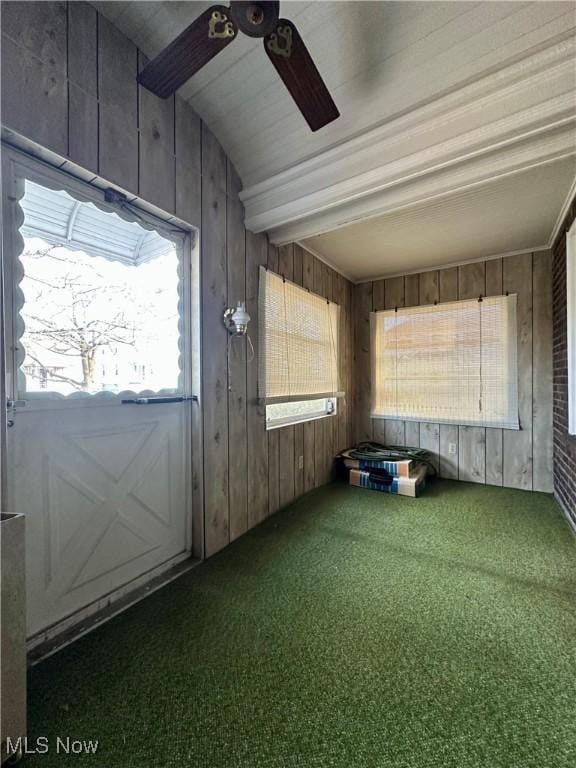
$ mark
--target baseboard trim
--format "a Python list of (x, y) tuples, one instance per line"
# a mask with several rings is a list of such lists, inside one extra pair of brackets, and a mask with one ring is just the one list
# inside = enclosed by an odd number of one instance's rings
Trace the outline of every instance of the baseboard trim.
[(132, 583), (104, 598), (99, 603), (106, 602), (101, 608), (96, 607), (84, 618), (74, 621), (77, 616), (71, 617), (28, 639), (28, 666), (31, 667), (44, 660), (152, 594), (197, 566), (201, 561), (191, 558), (187, 552), (186, 557), (179, 562), (170, 564), (161, 572), (142, 583), (139, 579), (137, 584)]

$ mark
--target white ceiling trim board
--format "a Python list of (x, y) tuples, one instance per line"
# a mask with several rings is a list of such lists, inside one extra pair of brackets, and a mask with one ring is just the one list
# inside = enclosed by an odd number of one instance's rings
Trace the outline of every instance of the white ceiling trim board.
[[(492, 74), (424, 107), (319, 155), (252, 187), (243, 190), (241, 196), (246, 208), (246, 226), (253, 231), (272, 231), (303, 220), (294, 233), (285, 237), (292, 240), (319, 234), (354, 220), (384, 212), (371, 204), (374, 193), (395, 184), (410, 182), (418, 175), (426, 176), (452, 164), (465, 162), (479, 153), (491, 153), (555, 131), (563, 125), (573, 127), (576, 123), (573, 93), (576, 40), (564, 40), (501, 71)], [(539, 158), (542, 148), (537, 142), (532, 156), (525, 159), (527, 167)], [(333, 215), (320, 226), (313, 221), (331, 209)], [(575, 148), (573, 135), (565, 142)], [(389, 161), (383, 165), (382, 157)]]
[(279, 226), (268, 231), (271, 242), (280, 245), (333, 231), (354, 223), (398, 211), (438, 199), (531, 169), (576, 156), (575, 135), (573, 129), (569, 126), (553, 138), (545, 136), (524, 147), (507, 148), (490, 156), (483, 154), (474, 157), (466, 164), (450, 163), (431, 172), (392, 184), (367, 198), (349, 202), (343, 210), (328, 210), (307, 220), (296, 220), (284, 226)]
[(356, 285), (410, 275), (436, 271), (464, 266), (470, 264), (502, 259), (523, 254), (540, 252), (550, 250), (551, 245), (547, 244), (486, 256), (481, 256), (466, 260), (461, 260), (430, 267), (409, 269), (402, 271), (359, 280), (351, 280)]
[[(432, 187), (434, 195), (458, 190), (487, 178), (496, 178), (509, 172), (526, 169), (565, 156), (576, 154), (576, 114), (562, 117), (554, 123), (518, 134), (487, 147), (460, 154), (454, 158), (455, 151), (447, 151), (445, 160), (431, 164), (432, 153), (427, 153), (427, 162), (420, 163), (417, 169), (410, 168), (412, 158), (399, 162), (388, 180), (374, 181), (370, 187), (355, 191), (352, 184), (339, 202), (329, 203), (324, 198), (331, 193), (325, 190), (246, 220), (246, 227), (254, 231), (269, 231), (274, 242), (279, 238), (290, 240), (309, 237), (333, 230), (357, 220), (378, 216), (391, 210), (388, 199), (392, 194), (405, 204), (407, 193), (411, 204), (430, 198)], [(405, 164), (405, 173), (398, 169), (401, 164)]]
[[(465, 134), (437, 144), (419, 149), (423, 131), (419, 130), (419, 136), (404, 135), (401, 140), (405, 151), (404, 155), (377, 168), (373, 167), (351, 178), (341, 178), (340, 172), (333, 168), (324, 168), (324, 186), (316, 190), (305, 192), (294, 183), (293, 198), (283, 202), (271, 191), (266, 197), (266, 208), (259, 211), (254, 207), (250, 223), (254, 227), (263, 222), (269, 228), (296, 219), (343, 205), (349, 201), (368, 196), (394, 183), (402, 183), (417, 176), (434, 172), (438, 169), (466, 161), (470, 158), (520, 144), (533, 137), (537, 138), (565, 126), (576, 127), (576, 117), (573, 94), (568, 91), (561, 96), (549, 99), (543, 104), (526, 109), (520, 114), (505, 118), (491, 125), (473, 129)], [(380, 148), (380, 157), (395, 150), (394, 141)], [(363, 157), (355, 157), (354, 162), (357, 172), (363, 162)]]

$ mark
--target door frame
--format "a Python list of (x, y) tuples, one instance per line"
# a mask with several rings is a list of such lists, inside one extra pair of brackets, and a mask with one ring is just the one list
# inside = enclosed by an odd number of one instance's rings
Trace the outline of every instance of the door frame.
[[(8, 511), (9, 502), (7, 468), (7, 404), (17, 396), (18, 349), (11, 347), (18, 310), (14, 303), (15, 283), (14, 266), (18, 264), (21, 245), (20, 227), (22, 214), (19, 202), (24, 193), (23, 179), (30, 179), (50, 188), (64, 190), (80, 201), (91, 202), (97, 206), (166, 236), (182, 249), (182, 316), (185, 320), (181, 355), (184, 362), (182, 388), (185, 393), (194, 396), (186, 421), (186, 436), (188, 476), (186, 500), (186, 528), (185, 555), (180, 555), (180, 560), (203, 557), (203, 541), (196, 535), (202, 531), (203, 489), (197, 478), (202, 478), (202, 414), (200, 326), (200, 253), (198, 228), (110, 185), (102, 178), (75, 167), (71, 173), (67, 162), (62, 159), (57, 167), (2, 140), (2, 209), (4, 222), (0, 255), (0, 316), (3, 320), (0, 335), (0, 500), (2, 512)], [(55, 625), (33, 645), (66, 632), (106, 605), (121, 600), (121, 610), (128, 606), (125, 596), (134, 590), (137, 600), (145, 582), (154, 580), (155, 585), (163, 567), (158, 566)], [(109, 191), (120, 195), (119, 202), (110, 202)], [(168, 573), (178, 562), (169, 562), (164, 568)], [(89, 407), (98, 407), (98, 398), (92, 398)], [(43, 401), (35, 401), (36, 407)]]

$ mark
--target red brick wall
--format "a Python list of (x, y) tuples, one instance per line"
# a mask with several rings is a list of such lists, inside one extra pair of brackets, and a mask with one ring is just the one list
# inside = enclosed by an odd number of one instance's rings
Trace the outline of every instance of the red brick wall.
[(553, 355), (554, 377), (553, 409), (554, 427), (554, 484), (556, 497), (576, 526), (576, 437), (568, 435), (568, 378), (567, 355), (567, 313), (566, 252), (566, 234), (576, 216), (576, 198), (572, 203), (564, 222), (560, 233), (553, 247)]

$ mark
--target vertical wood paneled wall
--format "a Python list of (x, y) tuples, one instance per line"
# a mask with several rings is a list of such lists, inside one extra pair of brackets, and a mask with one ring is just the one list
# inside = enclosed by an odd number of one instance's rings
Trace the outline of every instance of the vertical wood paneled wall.
[[(550, 252), (537, 252), (360, 284), (355, 287), (355, 341), (358, 384), (356, 392), (356, 436), (358, 440), (376, 440), (390, 444), (418, 446), (431, 451), (441, 477), (537, 491), (552, 492), (552, 262)], [(518, 351), (520, 431), (464, 426), (370, 418), (370, 334), (369, 315), (371, 311), (477, 297), (481, 295), (501, 295), (507, 292), (518, 294)]]
[[(329, 480), (332, 456), (352, 440), (352, 284), (298, 246), (270, 247), (266, 235), (254, 235), (243, 228), (244, 212), (238, 196), (240, 181), (219, 143), (181, 98), (159, 99), (138, 85), (136, 77), (145, 60), (137, 48), (91, 6), (83, 2), (11, 2), (2, 4), (2, 124), (14, 140), (29, 140), (37, 151), (48, 150), (50, 160), (100, 186), (115, 185), (139, 203), (154, 207), (166, 220), (175, 217), (199, 228), (201, 261), (202, 412), (195, 411), (193, 485), (196, 504), (194, 523), (194, 551), (197, 556), (210, 556), (297, 496)], [(342, 305), (340, 362), (342, 387), (347, 393), (335, 417), (266, 433), (263, 409), (257, 404), (258, 315), (258, 277), (260, 265), (266, 265), (309, 289)], [(254, 356), (244, 340), (229, 340), (221, 319), (225, 307), (245, 298), (252, 321), (249, 327)]]

